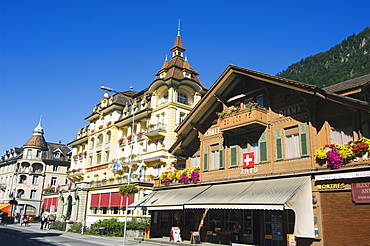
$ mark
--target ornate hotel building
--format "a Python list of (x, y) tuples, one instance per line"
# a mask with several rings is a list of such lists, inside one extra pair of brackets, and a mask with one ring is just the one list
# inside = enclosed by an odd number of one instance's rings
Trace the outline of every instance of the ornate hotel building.
[[(91, 114), (84, 119), (88, 122), (88, 126), (78, 130), (76, 137), (69, 145), (73, 147), (72, 152), (71, 167), (67, 175), (70, 184), (63, 187), (60, 193), (58, 217), (63, 217), (89, 225), (97, 220), (116, 217), (123, 221), (125, 215), (126, 197), (119, 195), (119, 187), (128, 183), (137, 185), (139, 192), (130, 196), (127, 201), (131, 203), (150, 193), (153, 187), (153, 180), (164, 170), (174, 165), (180, 168), (177, 159), (167, 151), (177, 139), (174, 130), (178, 126), (207, 91), (198, 78), (198, 74), (189, 64), (184, 54), (184, 49), (179, 32), (171, 50), (172, 56), (171, 61), (165, 61), (161, 68), (155, 75), (154, 81), (146, 88), (138, 93), (132, 90), (109, 94), (109, 87), (98, 104), (94, 106)], [(129, 216), (141, 216), (144, 211), (136, 211), (129, 214)]]

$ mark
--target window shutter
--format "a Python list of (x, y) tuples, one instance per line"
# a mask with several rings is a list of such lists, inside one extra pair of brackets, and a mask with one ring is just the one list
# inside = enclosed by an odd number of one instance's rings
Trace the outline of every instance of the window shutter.
[(208, 160), (209, 152), (209, 146), (204, 146), (203, 163), (204, 163), (203, 167), (203, 171), (208, 171), (208, 166), (209, 158)]
[(223, 142), (220, 142), (219, 145), (219, 167), (220, 169), (224, 169), (224, 149)]
[(276, 160), (280, 160), (284, 159), (283, 152), (283, 133), (282, 129), (277, 129), (274, 131), (275, 135), (276, 153)]
[(308, 156), (309, 154), (309, 145), (308, 140), (309, 142), (308, 135), (308, 128), (306, 123), (303, 123), (298, 125), (299, 131), (300, 150), (301, 157), (302, 156)]
[(234, 167), (238, 165), (238, 145), (234, 145), (230, 146), (230, 167)]
[(262, 162), (267, 162), (268, 160), (268, 144), (267, 146), (268, 140), (268, 134), (269, 133), (266, 132), (262, 133), (260, 138), (258, 142), (259, 150), (259, 161)]

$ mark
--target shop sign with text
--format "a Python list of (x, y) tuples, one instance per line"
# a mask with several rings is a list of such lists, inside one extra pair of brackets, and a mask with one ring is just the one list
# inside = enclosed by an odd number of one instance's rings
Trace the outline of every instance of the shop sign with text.
[(370, 203), (370, 182), (364, 182), (360, 183), (352, 183), (351, 186), (352, 194), (352, 198), (355, 203)]

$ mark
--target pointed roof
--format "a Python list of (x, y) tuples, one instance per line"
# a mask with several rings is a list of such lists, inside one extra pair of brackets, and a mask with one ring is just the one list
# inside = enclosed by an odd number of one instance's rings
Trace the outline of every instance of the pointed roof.
[(41, 116), (38, 124), (35, 128), (31, 137), (23, 146), (24, 147), (38, 148), (40, 149), (47, 150), (47, 144), (45, 140), (43, 135), (44, 133), (41, 122)]
[[(191, 67), (188, 61), (183, 57), (183, 53), (185, 49), (182, 44), (181, 36), (179, 31), (173, 47), (170, 51), (174, 54), (173, 55), (170, 61), (167, 61), (167, 56), (161, 68), (155, 75), (156, 77), (154, 81), (159, 80), (165, 80), (174, 79), (179, 81), (186, 80), (190, 80), (194, 81), (202, 87), (205, 88), (201, 83), (198, 77), (199, 73), (195, 69)], [(184, 72), (188, 74), (185, 76)]]

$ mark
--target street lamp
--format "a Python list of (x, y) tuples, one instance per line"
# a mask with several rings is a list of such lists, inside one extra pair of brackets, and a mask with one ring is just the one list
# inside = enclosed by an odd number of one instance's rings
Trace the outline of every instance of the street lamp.
[[(130, 103), (130, 104), (132, 111), (132, 131), (131, 129), (132, 140), (130, 152), (129, 170), (128, 172), (127, 185), (130, 185), (131, 176), (132, 166), (133, 145), (134, 131), (134, 115), (135, 115), (132, 102), (130, 101), (126, 95), (111, 88), (105, 86), (101, 86), (101, 89), (107, 91), (120, 94), (124, 96)], [(128, 209), (128, 205), (129, 197), (127, 193), (126, 196), (125, 213), (124, 230), (123, 245), (126, 245), (127, 239), (127, 227)], [(132, 90), (132, 86), (131, 85), (130, 90)]]

